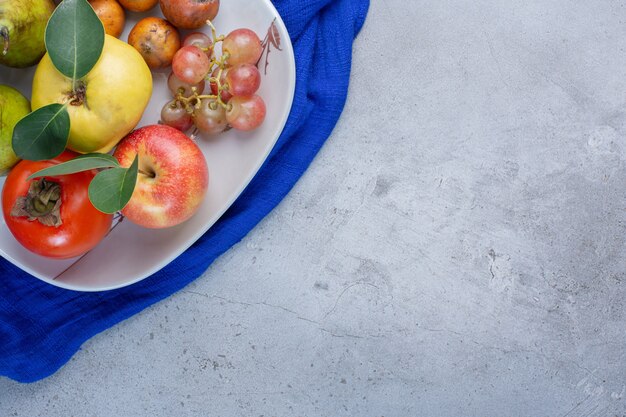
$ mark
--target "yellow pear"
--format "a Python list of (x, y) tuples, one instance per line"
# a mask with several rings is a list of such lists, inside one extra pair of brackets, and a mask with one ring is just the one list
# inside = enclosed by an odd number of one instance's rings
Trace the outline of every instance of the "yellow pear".
[(122, 138), (136, 127), (150, 99), (152, 92), (152, 75), (142, 56), (130, 45), (106, 34), (102, 55), (92, 70), (84, 77), (76, 82), (74, 87), (71, 79), (66, 77), (55, 68), (48, 54), (43, 57), (36, 70), (33, 82), (31, 105), (34, 110), (53, 103), (67, 104), (71, 123), (68, 148), (81, 153), (100, 152), (105, 153), (111, 150)]

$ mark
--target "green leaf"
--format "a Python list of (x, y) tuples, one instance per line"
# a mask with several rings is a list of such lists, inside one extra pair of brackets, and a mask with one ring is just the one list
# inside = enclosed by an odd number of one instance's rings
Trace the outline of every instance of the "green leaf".
[(114, 168), (103, 171), (96, 175), (90, 184), (89, 189), (89, 197), (93, 205), (99, 210), (105, 213), (112, 214), (124, 208), (132, 196), (136, 184), (138, 172), (138, 157), (137, 155), (129, 168)]
[(48, 22), (45, 35), (45, 44), (50, 57), (55, 67), (65, 76), (75, 81), (85, 76), (96, 64), (103, 50), (105, 33), (103, 25), (93, 9), (86, 0), (64, 0), (55, 10)]
[(36, 172), (28, 177), (29, 180), (32, 179), (45, 176), (55, 176), (71, 174), (83, 171), (88, 171), (94, 169), (119, 167), (119, 162), (113, 157), (111, 155), (98, 153), (93, 153), (89, 154), (81, 155), (71, 160)]
[(12, 144), (14, 152), (22, 159), (37, 161), (42, 160), (50, 159), (55, 157), (62, 153), (66, 146), (70, 130), (70, 119), (69, 114), (65, 106), (55, 103), (41, 108), (23, 117), (17, 124), (14, 129), (12, 139)]

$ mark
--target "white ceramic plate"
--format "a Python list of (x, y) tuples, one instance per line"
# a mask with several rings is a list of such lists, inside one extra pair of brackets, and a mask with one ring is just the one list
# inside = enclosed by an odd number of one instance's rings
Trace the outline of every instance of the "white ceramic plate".
[[(226, 34), (236, 28), (244, 27), (252, 29), (263, 39), (273, 21), (280, 36), (282, 52), (272, 47), (266, 75), (261, 64), (262, 83), (259, 93), (266, 101), (267, 117), (263, 125), (253, 132), (245, 133), (232, 130), (211, 141), (199, 137), (198, 142), (207, 160), (210, 174), (210, 183), (207, 196), (198, 213), (188, 221), (174, 228), (159, 230), (142, 229), (126, 220), (116, 227), (97, 247), (82, 258), (61, 261), (44, 258), (27, 251), (13, 238), (2, 219), (0, 226), (0, 255), (25, 271), (53, 285), (79, 291), (98, 291), (115, 289), (135, 283), (158, 271), (179, 256), (209, 229), (231, 205), (249, 183), (266, 159), (283, 129), (290, 111), (295, 89), (295, 64), (292, 46), (286, 28), (276, 10), (269, 0), (222, 0), (220, 11), (214, 23), (220, 33)], [(157, 123), (162, 105), (172, 98), (165, 84), (169, 71), (154, 72), (154, 94), (139, 126)], [(33, 70), (15, 70), (2, 67), (0, 71), (0, 83), (14, 86), (30, 98)], [(137, 21), (148, 15), (162, 16), (158, 6), (149, 13), (127, 13), (126, 30), (120, 38), (126, 41), (128, 33)], [(4, 185), (4, 179), (0, 179), (0, 186)]]

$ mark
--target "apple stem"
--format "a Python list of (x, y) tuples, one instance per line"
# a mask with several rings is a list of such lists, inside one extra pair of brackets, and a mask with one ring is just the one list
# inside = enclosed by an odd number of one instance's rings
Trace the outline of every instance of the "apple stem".
[(138, 168), (138, 172), (143, 175), (147, 176), (151, 178), (155, 178), (157, 176), (153, 173), (144, 171), (145, 170), (139, 169)]
[(0, 36), (2, 37), (4, 46), (2, 51), (2, 55), (6, 55), (8, 53), (10, 45), (10, 41), (9, 30), (7, 26), (3, 26), (1, 27), (0, 28)]

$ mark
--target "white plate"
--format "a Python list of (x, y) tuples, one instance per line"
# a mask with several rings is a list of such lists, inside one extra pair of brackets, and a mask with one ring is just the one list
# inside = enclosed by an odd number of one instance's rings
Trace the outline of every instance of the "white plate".
[[(252, 29), (263, 39), (273, 21), (280, 35), (282, 52), (272, 48), (268, 70), (265, 75), (261, 64), (262, 83), (260, 93), (267, 105), (267, 117), (263, 125), (253, 132), (245, 133), (232, 130), (211, 141), (199, 137), (198, 142), (207, 160), (210, 174), (210, 183), (207, 196), (198, 213), (188, 221), (174, 228), (159, 230), (144, 229), (125, 221), (115, 228), (97, 247), (82, 258), (61, 261), (48, 259), (28, 252), (11, 235), (2, 219), (0, 226), (0, 255), (25, 271), (55, 286), (80, 291), (98, 291), (115, 289), (135, 283), (155, 273), (179, 256), (209, 229), (232, 204), (255, 175), (269, 154), (283, 129), (290, 111), (295, 89), (295, 63), (292, 46), (284, 24), (270, 0), (222, 0), (220, 11), (214, 23), (220, 33), (226, 34), (236, 28), (244, 27)], [(162, 106), (171, 98), (166, 83), (168, 71), (154, 72), (154, 94), (139, 126), (157, 123)], [(17, 70), (1, 67), (0, 72), (0, 83), (14, 86), (30, 98), (33, 69)], [(126, 40), (129, 31), (138, 20), (149, 15), (162, 16), (158, 6), (149, 13), (127, 13), (126, 30), (120, 38)]]

